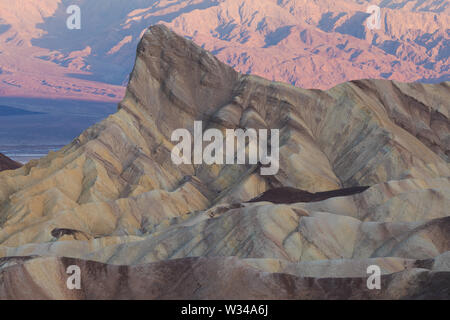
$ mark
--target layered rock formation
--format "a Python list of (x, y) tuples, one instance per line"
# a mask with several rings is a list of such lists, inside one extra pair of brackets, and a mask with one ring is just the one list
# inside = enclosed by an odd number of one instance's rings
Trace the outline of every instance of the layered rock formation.
[[(0, 298), (291, 298), (449, 298), (450, 204), (450, 176), (449, 83), (431, 85), (402, 83), (384, 80), (364, 80), (345, 83), (326, 91), (307, 90), (238, 73), (195, 44), (159, 25), (146, 31), (138, 47), (137, 56), (125, 96), (117, 113), (90, 128), (66, 147), (19, 169), (0, 173)], [(193, 131), (194, 121), (203, 121), (205, 129), (267, 128), (280, 130), (280, 170), (273, 176), (260, 175), (260, 165), (175, 165), (171, 160), (171, 133), (179, 127)], [(77, 264), (82, 270), (82, 290), (70, 292), (65, 286), (67, 265)], [(381, 290), (369, 290), (366, 286), (367, 265), (378, 265), (383, 273)], [(274, 197), (281, 190), (289, 190), (294, 196), (280, 202)]]
[[(140, 266), (118, 266), (89, 261), (65, 258), (37, 258), (6, 269), (2, 274), (3, 280), (0, 284), (0, 296), (9, 299), (176, 299), (236, 299), (240, 300), (253, 299), (414, 299), (439, 299), (448, 294), (449, 282), (448, 271), (441, 272), (439, 259), (428, 261), (406, 260), (390, 261), (385, 265), (392, 266), (406, 265), (407, 270), (381, 276), (381, 284), (384, 290), (367, 290), (365, 278), (359, 277), (351, 277), (343, 275), (335, 276), (336, 272), (348, 269), (350, 264), (355, 270), (355, 262), (341, 261), (334, 265), (324, 264), (304, 264), (282, 268), (276, 273), (272, 267), (268, 273), (252, 262), (232, 257), (216, 257), (214, 258), (190, 258), (170, 260), (166, 262), (157, 262)], [(67, 277), (66, 270), (70, 265), (78, 265), (85, 273), (81, 290), (68, 290), (65, 282)], [(297, 276), (303, 270), (320, 270), (320, 276)], [(382, 262), (377, 258), (370, 261), (362, 261), (358, 266), (361, 270), (369, 264)], [(402, 269), (393, 267), (389, 271), (396, 271)], [(44, 273), (47, 277), (42, 282)]]
[(15, 161), (0, 153), (0, 171), (9, 170), (13, 170), (21, 167), (23, 165)]

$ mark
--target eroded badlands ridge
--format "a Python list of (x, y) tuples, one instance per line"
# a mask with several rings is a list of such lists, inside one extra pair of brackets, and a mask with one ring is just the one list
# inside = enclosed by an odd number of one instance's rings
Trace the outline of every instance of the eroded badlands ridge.
[[(17, 170), (0, 172), (0, 298), (228, 298), (232, 297), (265, 298), (448, 298), (450, 236), (450, 183), (449, 84), (430, 85), (371, 80), (349, 82), (326, 91), (298, 89), (292, 86), (238, 73), (216, 59), (213, 55), (162, 26), (153, 26), (145, 33), (138, 48), (136, 61), (125, 96), (117, 113), (87, 130), (77, 139), (61, 150)], [(203, 121), (205, 129), (280, 128), (280, 170), (275, 176), (260, 176), (258, 165), (174, 165), (171, 160), (171, 134), (177, 127), (192, 130), (195, 119)], [(368, 190), (314, 202), (277, 203), (248, 201), (271, 189), (289, 187), (313, 193), (369, 185)], [(66, 291), (64, 270), (68, 260), (78, 264), (86, 276), (81, 292)], [(364, 286), (368, 264), (378, 264), (384, 274), (381, 291), (371, 292)], [(223, 283), (218, 281), (225, 273), (237, 281)], [(202, 289), (192, 284), (201, 277)], [(254, 283), (249, 289), (244, 290), (245, 283)], [(28, 281), (15, 281), (25, 275)]]

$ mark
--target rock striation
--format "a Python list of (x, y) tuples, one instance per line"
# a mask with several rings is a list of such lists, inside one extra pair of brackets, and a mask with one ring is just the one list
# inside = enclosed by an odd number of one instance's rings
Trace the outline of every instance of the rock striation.
[[(325, 91), (304, 89), (237, 72), (194, 43), (159, 25), (148, 29), (142, 37), (126, 93), (115, 114), (88, 129), (69, 145), (39, 160), (34, 160), (17, 170), (0, 173), (0, 298), (116, 299), (121, 298), (191, 298), (352, 299), (449, 298), (450, 260), (450, 176), (449, 83), (433, 84), (406, 83), (384, 80), (364, 80), (348, 82)], [(181, 127), (193, 132), (194, 121), (203, 121), (204, 129), (266, 128), (280, 130), (280, 170), (273, 176), (260, 175), (259, 165), (175, 164), (171, 161), (172, 132)], [(73, 264), (80, 266), (83, 279), (82, 291), (67, 291), (65, 267)], [(381, 290), (367, 290), (367, 266), (377, 264), (383, 273)]]

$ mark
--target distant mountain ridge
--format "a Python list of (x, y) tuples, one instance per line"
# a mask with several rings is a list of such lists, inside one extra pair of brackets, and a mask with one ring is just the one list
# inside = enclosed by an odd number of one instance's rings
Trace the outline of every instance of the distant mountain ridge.
[[(215, 54), (221, 60), (241, 72), (259, 75), (272, 80), (287, 82), (300, 87), (327, 89), (346, 81), (357, 79), (390, 79), (405, 82), (420, 81), (428, 83), (436, 83), (449, 80), (450, 28), (449, 1), (417, 0), (319, 0), (262, 0), (254, 1), (232, 0), (211, 0), (159, 1), (137, 0), (122, 1), (100, 0), (93, 1), (87, 0), (78, 1), (83, 16), (81, 30), (68, 30), (65, 26), (68, 15), (65, 10), (72, 2), (64, 0), (25, 1), (4, 1), (0, 2), (0, 94), (10, 96), (39, 96), (110, 101), (117, 101), (122, 98), (128, 75), (131, 71), (135, 48), (148, 25), (163, 23)], [(368, 5), (378, 5), (381, 9), (381, 30), (369, 30), (366, 25)]]

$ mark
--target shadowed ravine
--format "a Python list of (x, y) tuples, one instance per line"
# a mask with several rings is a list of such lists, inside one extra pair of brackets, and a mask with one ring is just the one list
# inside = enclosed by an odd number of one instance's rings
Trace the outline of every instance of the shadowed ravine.
[(309, 192), (288, 187), (278, 188), (269, 190), (265, 192), (259, 196), (249, 201), (250, 202), (255, 202), (268, 201), (274, 203), (282, 204), (286, 204), (302, 202), (315, 202), (324, 200), (335, 197), (349, 196), (351, 195), (360, 193), (368, 189), (370, 187), (357, 187), (347, 188), (329, 191), (312, 193)]

